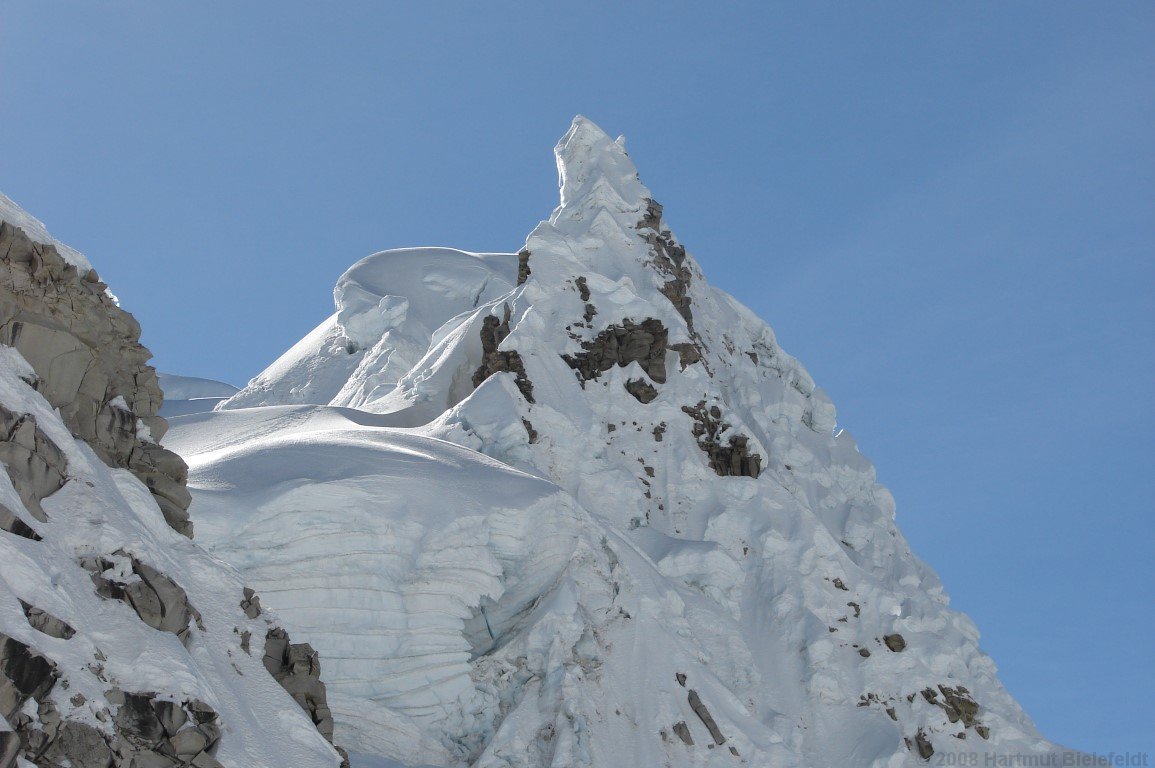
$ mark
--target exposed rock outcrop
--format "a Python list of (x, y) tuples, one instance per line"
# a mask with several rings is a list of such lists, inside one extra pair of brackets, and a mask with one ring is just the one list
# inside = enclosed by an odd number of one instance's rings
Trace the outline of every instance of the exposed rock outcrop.
[[(924, 730), (920, 728), (913, 740), (913, 749), (916, 749), (920, 757), (924, 760), (928, 760), (934, 755), (934, 748)], [(909, 738), (907, 741), (908, 749), (911, 745)]]
[(221, 765), (212, 755), (221, 736), (221, 726), (218, 715), (211, 706), (198, 700), (185, 700), (178, 703), (160, 698), (155, 692), (131, 693), (113, 690), (108, 693), (108, 701), (119, 706), (113, 718), (121, 742), (119, 752), (124, 756), (126, 746), (134, 753), (130, 765), (167, 765), (161, 761), (142, 757), (156, 755), (172, 759), (176, 765), (213, 766)]
[[(232, 651), (219, 624), (211, 636), (191, 598), (217, 595), (216, 564), (190, 543), (176, 544), (157, 516), (157, 507), (170, 528), (192, 537), (185, 461), (159, 444), (168, 424), (156, 414), (163, 398), (135, 319), (120, 309), (94, 271), (62, 256), (67, 247), (31, 240), (22, 229), (0, 220), (0, 335), (5, 397), (0, 406), (0, 461), (12, 486), (0, 506), (0, 564), (6, 567), (0, 583), (8, 584), (0, 650), (0, 768), (26, 764), (86, 768), (219, 767), (214, 753), (227, 725), (240, 745), (263, 737), (299, 740), (291, 751), (309, 765), (333, 765), (335, 756), (294, 712), (298, 725), (281, 724), (285, 716), (249, 710), (254, 722), (223, 723), (211, 705), (180, 693), (186, 679), (218, 679)], [(234, 657), (225, 685), (200, 696), (220, 695), (227, 713), (246, 709), (249, 690), (265, 701), (278, 690), (255, 658), (239, 665)], [(314, 724), (331, 743), (332, 729), (316, 659), (310, 655), (309, 672), (299, 674), (298, 652), (276, 681), (298, 700), (302, 688)], [(146, 692), (121, 690), (126, 660), (139, 646), (148, 646), (150, 663)], [(125, 602), (146, 627), (176, 635), (190, 652), (172, 651), (168, 640), (151, 647), (150, 632), (115, 608), (103, 622), (97, 597)], [(259, 600), (247, 589), (241, 609), (250, 621), (260, 614)], [(64, 585), (70, 585), (63, 601), (39, 603)], [(85, 442), (100, 462), (90, 462), (75, 441)], [(92, 542), (75, 532), (86, 525), (96, 526)], [(109, 473), (100, 463), (132, 473), (140, 484), (121, 473)], [(123, 640), (134, 650), (115, 652), (108, 647)], [(184, 585), (149, 563), (163, 563)], [(154, 548), (167, 542), (169, 551), (159, 555)], [(89, 571), (93, 595), (80, 568)], [(108, 542), (123, 541), (131, 553)], [(106, 687), (94, 692), (93, 677)], [(269, 743), (270, 754), (285, 754)]]
[(889, 634), (883, 637), (884, 643), (889, 650), (893, 652), (901, 652), (905, 650), (906, 646), (905, 640), (901, 634)]
[(13, 715), (19, 711), (29, 699), (40, 700), (51, 690), (59, 676), (54, 663), (22, 643), (4, 634), (0, 635), (0, 714), (11, 722)]
[(163, 399), (155, 371), (148, 363), (151, 353), (139, 343), (140, 327), (131, 315), (119, 308), (93, 269), (83, 274), (61, 256), (54, 244), (34, 242), (19, 228), (0, 221), (0, 344), (15, 347), (39, 376), (38, 390), (59, 411), (66, 425), (110, 466), (127, 468), (148, 485), (171, 527), (187, 535), (193, 534), (186, 510), (192, 498), (184, 487), (187, 471), (184, 461), (158, 444), (168, 425), (157, 413)]
[(668, 332), (659, 319), (648, 318), (639, 323), (626, 319), (620, 324), (607, 327), (591, 340), (581, 342), (582, 351), (574, 355), (563, 355), (563, 359), (576, 371), (579, 379), (585, 382), (596, 378), (616, 365), (624, 367), (636, 361), (654, 382), (663, 384), (666, 380), (665, 357), (667, 348)]
[(18, 734), (12, 731), (2, 731), (0, 734), (0, 768), (10, 768), (16, 765), (16, 759), (19, 754), (21, 745)]
[(721, 746), (726, 742), (726, 738), (721, 732), (714, 719), (706, 706), (702, 701), (696, 690), (691, 689), (688, 693), (688, 702), (691, 708), (706, 727), (714, 741), (715, 745)]
[(253, 589), (245, 587), (243, 591), (243, 597), (239, 605), (248, 618), (257, 618), (261, 613), (261, 609), (260, 600)]
[(130, 693), (114, 688), (106, 692), (107, 705), (97, 711), (97, 719), (114, 726), (107, 731), (77, 720), (62, 718), (49, 696), (61, 678), (55, 663), (14, 639), (0, 633), (0, 713), (13, 728), (0, 743), (0, 767), (9, 768), (20, 754), (35, 766), (73, 766), (77, 768), (133, 768), (138, 766), (216, 768), (222, 765), (212, 756), (222, 733), (219, 719), (212, 707), (196, 699), (175, 701), (152, 692)]
[(674, 306), (685, 321), (692, 333), (694, 329), (691, 302), (688, 291), (692, 273), (686, 265), (686, 249), (677, 242), (672, 233), (662, 222), (663, 207), (654, 199), (646, 199), (646, 212), (637, 225), (646, 241), (650, 244), (652, 253), (652, 264), (664, 275), (669, 278), (659, 289)]
[[(955, 738), (966, 739), (967, 729), (971, 729), (984, 739), (989, 739), (990, 729), (977, 718), (981, 707), (964, 685), (950, 686), (939, 684), (936, 689), (928, 686), (919, 691), (896, 697), (884, 698), (873, 692), (861, 695), (858, 707), (879, 706), (895, 722), (900, 722), (899, 711), (900, 707), (906, 713), (914, 714), (912, 703), (920, 706), (919, 698), (931, 705), (941, 708), (945, 717), (932, 728), (932, 732), (949, 732), (949, 726), (954, 725), (962, 729), (953, 734)], [(915, 738), (906, 737), (905, 742), (908, 749), (918, 752), (923, 759), (928, 759), (934, 752), (930, 739), (920, 727)], [(861, 653), (867, 649), (860, 649), (859, 654), (869, 658), (869, 652)]]
[(494, 373), (509, 372), (514, 373), (516, 385), (528, 402), (534, 403), (532, 383), (529, 379), (520, 355), (516, 350), (499, 350), (500, 343), (510, 334), (510, 308), (507, 304), (504, 309), (504, 318), (500, 320), (491, 314), (484, 319), (480, 334), (484, 359), (474, 374), (472, 380), (475, 388)]
[(75, 631), (70, 625), (47, 612), (32, 605), (22, 600), (18, 600), (30, 625), (39, 632), (60, 639), (69, 639), (75, 635)]
[[(267, 632), (263, 662), (265, 667), (311, 718), (319, 731), (332, 743), (334, 724), (327, 700), (326, 688), (320, 678), (321, 670), (319, 654), (307, 643), (293, 644), (286, 630), (274, 627)], [(343, 766), (348, 767), (348, 755), (338, 746), (338, 751), (344, 759)]]
[(583, 319), (586, 324), (590, 323), (597, 314), (597, 308), (590, 302), (591, 296), (591, 292), (588, 285), (588, 279), (584, 276), (580, 276), (574, 280), (581, 299), (585, 304), (583, 314)]
[(79, 564), (89, 571), (97, 592), (103, 598), (120, 600), (131, 606), (144, 623), (155, 629), (175, 634), (187, 644), (190, 631), (190, 622), (195, 620), (199, 626), (202, 621), (198, 611), (190, 604), (185, 590), (169, 577), (125, 552), (119, 551), (108, 557), (83, 557)]
[[(979, 704), (972, 698), (968, 689), (963, 686), (951, 687), (940, 684), (937, 691), (928, 687), (922, 693), (927, 702), (942, 707), (950, 723), (962, 722), (964, 728), (981, 725), (977, 718)], [(938, 693), (942, 693), (943, 701), (938, 700)]]
[[(31, 415), (14, 413), (0, 404), (0, 460), (4, 465), (11, 481), (25, 508), (40, 522), (48, 521), (40, 502), (63, 487), (66, 477), (66, 461), (62, 452), (44, 433)], [(16, 517), (10, 510), (3, 517)]]
[(626, 390), (640, 402), (646, 404), (653, 401), (658, 396), (658, 390), (648, 382), (642, 379), (631, 379), (626, 382), (625, 386)]
[(692, 432), (702, 450), (707, 454), (710, 467), (720, 476), (743, 476), (755, 478), (759, 476), (762, 459), (760, 455), (749, 453), (748, 438), (742, 435), (731, 435), (727, 442), (723, 443), (719, 436), (731, 427), (722, 421), (721, 410), (716, 406), (706, 407), (705, 401), (700, 401), (696, 406), (683, 406), (681, 410), (689, 415), (694, 421)]
[(532, 271), (529, 265), (529, 261), (531, 254), (529, 250), (523, 248), (518, 253), (518, 270), (516, 284), (521, 285), (525, 283)]
[(4, 531), (19, 536), (37, 541), (42, 539), (32, 528), (13, 511), (0, 502), (0, 531)]

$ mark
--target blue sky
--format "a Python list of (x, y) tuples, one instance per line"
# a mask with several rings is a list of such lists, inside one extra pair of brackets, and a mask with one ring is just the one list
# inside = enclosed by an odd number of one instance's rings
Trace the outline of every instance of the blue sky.
[(1155, 387), (1155, 4), (1122, 2), (622, 4), (301, 2), (187, 3), (0, 0), (0, 188), (89, 257), (142, 326), (161, 370), (243, 383), (329, 313), (334, 279), (354, 260), (382, 248), (425, 244), (514, 251), (557, 201), (551, 148), (577, 112), (628, 138), (632, 158), (710, 280), (754, 308), (827, 391), (898, 501), (899, 523), (917, 552), (939, 571), (957, 607), (973, 616), (1006, 684), (1050, 739), (1101, 753), (1155, 748), (1147, 690), (1155, 676), (1151, 653)]

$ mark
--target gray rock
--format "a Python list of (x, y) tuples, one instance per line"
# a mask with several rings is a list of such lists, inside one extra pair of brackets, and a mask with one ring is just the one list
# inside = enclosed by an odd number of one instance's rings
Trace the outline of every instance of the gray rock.
[(509, 335), (511, 310), (508, 304), (504, 306), (504, 318), (500, 320), (492, 315), (485, 317), (480, 333), (483, 355), (482, 363), (471, 378), (475, 388), (492, 375), (502, 372), (514, 373), (516, 385), (528, 402), (534, 403), (532, 383), (529, 379), (520, 355), (516, 350), (499, 350), (499, 345)]
[(710, 733), (716, 745), (720, 746), (724, 744), (726, 740), (704, 703), (701, 700), (696, 690), (691, 689), (688, 693), (688, 702), (691, 708), (699, 717)]
[(574, 283), (578, 289), (580, 297), (585, 304), (583, 315), (583, 320), (587, 323), (591, 322), (597, 313), (596, 307), (590, 303), (591, 293), (588, 284), (587, 278), (583, 276), (579, 276)]
[(191, 765), (195, 768), (225, 768), (222, 763), (216, 760), (212, 755), (207, 752), (202, 752), (191, 761)]
[(169, 742), (176, 755), (183, 759), (190, 759), (208, 748), (211, 742), (208, 734), (197, 728), (193, 727), (179, 732), (172, 737)]
[(971, 696), (968, 689), (963, 686), (951, 687), (940, 684), (937, 689), (942, 693), (944, 701), (940, 702), (932, 702), (942, 707), (948, 718), (949, 722), (954, 723), (961, 720), (965, 728), (979, 725), (977, 715), (980, 708), (978, 703)]
[(321, 733), (332, 743), (333, 725), (331, 712), (328, 707), (325, 687), (320, 678), (321, 669), (319, 656), (308, 643), (292, 644), (285, 629), (273, 628), (266, 634), (264, 665), (269, 672), (309, 715)]
[(640, 365), (652, 381), (663, 384), (666, 380), (665, 357), (667, 348), (668, 332), (659, 319), (648, 318), (639, 323), (626, 319), (620, 324), (608, 326), (593, 339), (581, 342), (582, 351), (574, 355), (562, 355), (567, 364), (576, 371), (579, 379), (583, 382), (595, 379), (615, 366), (624, 367), (635, 361)]
[(108, 768), (115, 765), (115, 756), (103, 733), (88, 724), (70, 720), (66, 720), (61, 723), (42, 753), (43, 765), (61, 765), (70, 764), (76, 768)]
[(142, 746), (153, 746), (165, 738), (165, 730), (151, 703), (156, 694), (148, 693), (129, 693), (125, 692), (123, 703), (118, 707), (113, 719), (114, 724), (119, 732), (128, 737), (132, 743)]
[(915, 737), (915, 744), (920, 757), (924, 760), (928, 760), (934, 753), (934, 749), (930, 741), (921, 727)]
[[(15, 348), (35, 371), (24, 380), (58, 410), (67, 428), (110, 467), (127, 469), (147, 486), (170, 527), (191, 538), (193, 530), (188, 514), (187, 466), (180, 457), (159, 445), (168, 425), (157, 413), (163, 398), (155, 371), (148, 363), (151, 353), (140, 344), (140, 328), (133, 317), (119, 308), (94, 270), (82, 273), (62, 258), (54, 245), (34, 242), (20, 229), (0, 221), (0, 343)], [(63, 719), (47, 697), (60, 676), (53, 662), (13, 639), (0, 634), (0, 715), (6, 715), (15, 732), (0, 734), (0, 768), (8, 768), (19, 752), (34, 765), (72, 765), (78, 768), (197, 766), (201, 768), (220, 768), (213, 754), (222, 729), (215, 712), (201, 701), (170, 702), (155, 693), (106, 692), (112, 715), (98, 714), (116, 731), (111, 737), (86, 724)], [(32, 524), (47, 521), (41, 502), (69, 481), (64, 456), (30, 416), (0, 409), (0, 456), (25, 508), (0, 507), (0, 534), (41, 540)], [(201, 619), (182, 588), (168, 576), (122, 551), (106, 557), (82, 557), (100, 596), (125, 601), (147, 625), (187, 641), (193, 620), (200, 627)], [(275, 667), (330, 741), (333, 725), (315, 653), (307, 645), (293, 646), (286, 638)], [(46, 634), (68, 640), (75, 632), (67, 623), (29, 604), (23, 605), (29, 625)], [(135, 578), (124, 580), (113, 577), (112, 557), (130, 557)], [(251, 619), (260, 615), (259, 601), (248, 590), (242, 608)], [(19, 711), (30, 699), (37, 702), (37, 719)], [(505, 369), (517, 371), (521, 358), (510, 358)]]
[(248, 618), (254, 619), (261, 615), (261, 607), (259, 597), (251, 588), (245, 587), (243, 590), (243, 597), (240, 603), (240, 606)]
[(897, 633), (884, 636), (883, 640), (887, 648), (893, 652), (901, 652), (905, 650), (906, 646), (906, 642), (902, 635)]
[(127, 692), (113, 689), (105, 693), (108, 701), (117, 707), (113, 722), (121, 747), (118, 751), (126, 759), (116, 759), (116, 766), (187, 766), (203, 754), (211, 755), (220, 739), (221, 730), (217, 714), (209, 705), (194, 699), (177, 702), (168, 701), (151, 692)]
[(0, 457), (23, 504), (31, 515), (42, 522), (48, 521), (40, 502), (62, 487), (66, 478), (66, 460), (62, 452), (40, 428), (32, 415), (15, 413), (0, 405)]
[[(193, 531), (186, 512), (190, 498), (182, 489), (188, 470), (178, 456), (138, 436), (137, 420), (148, 426), (153, 441), (161, 439), (168, 425), (157, 413), (163, 398), (154, 369), (147, 363), (152, 354), (139, 343), (140, 327), (132, 316), (117, 306), (94, 271), (83, 274), (61, 257), (54, 245), (34, 242), (20, 229), (0, 221), (0, 343), (15, 347), (35, 370), (37, 390), (58, 410), (72, 433), (89, 444), (102, 460), (111, 466), (130, 469), (153, 490), (169, 524), (187, 536)], [(121, 396), (125, 406), (112, 403)], [(37, 515), (38, 504), (28, 508)]]
[(20, 599), (24, 613), (30, 625), (35, 629), (49, 636), (62, 639), (69, 639), (75, 635), (75, 630), (65, 622), (40, 609)]
[(731, 436), (725, 444), (719, 440), (719, 435), (731, 426), (721, 420), (721, 410), (716, 406), (706, 407), (706, 401), (701, 401), (694, 406), (683, 406), (681, 410), (690, 416), (694, 421), (692, 432), (703, 452), (707, 454), (709, 466), (720, 476), (743, 476), (755, 478), (759, 477), (762, 458), (759, 454), (752, 454), (749, 450), (747, 437), (740, 435)]
[(19, 735), (13, 731), (0, 732), (0, 768), (13, 768), (16, 764), (16, 760), (21, 750), (21, 741)]
[(54, 686), (59, 676), (55, 664), (26, 645), (4, 634), (0, 634), (0, 715), (11, 721), (13, 716), (28, 699), (42, 700)]
[(583, 302), (588, 302), (592, 296), (588, 286), (588, 279), (584, 276), (580, 276), (575, 280), (575, 284), (579, 292), (579, 296)]
[(658, 391), (654, 386), (642, 379), (631, 379), (626, 382), (625, 387), (627, 391), (643, 404), (647, 404), (655, 399), (658, 395)]
[(136, 752), (132, 754), (127, 763), (126, 768), (179, 768), (183, 763), (174, 758), (155, 752)]
[(688, 329), (693, 333), (694, 329), (693, 325), (692, 304), (688, 294), (689, 284), (692, 276), (689, 268), (685, 266), (686, 249), (675, 241), (670, 230), (662, 224), (662, 205), (651, 199), (646, 199), (646, 210), (636, 226), (651, 247), (651, 264), (660, 272), (669, 278), (659, 289), (668, 298), (686, 322)]
[(166, 735), (170, 737), (175, 736), (188, 721), (189, 717), (185, 709), (174, 702), (159, 700), (154, 700), (152, 704), (153, 713)]
[(42, 540), (40, 536), (32, 529), (28, 523), (2, 503), (0, 503), (0, 530), (19, 536), (36, 541)]
[(98, 557), (85, 557), (80, 559), (80, 565), (90, 572), (98, 595), (107, 599), (118, 599), (131, 606), (144, 623), (156, 629), (176, 634), (184, 642), (188, 641), (190, 621), (194, 619), (200, 624), (200, 615), (188, 600), (187, 593), (169, 577), (125, 552), (119, 550), (113, 556), (130, 558), (133, 573), (140, 579), (124, 582), (111, 573), (116, 564), (111, 560)]

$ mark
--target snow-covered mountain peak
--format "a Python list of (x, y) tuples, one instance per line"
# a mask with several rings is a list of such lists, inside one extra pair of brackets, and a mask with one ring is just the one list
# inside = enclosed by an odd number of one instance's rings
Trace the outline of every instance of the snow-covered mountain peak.
[[(708, 281), (672, 231), (620, 142), (579, 116), (556, 147), (561, 202), (514, 256), (422, 248), (382, 252), (354, 265), (337, 284), (336, 313), (215, 412), (174, 426), (204, 518), (196, 522), (263, 592), (278, 591), (282, 615), (335, 661), (334, 710), (347, 743), (387, 755), (474, 766), (914, 765), (936, 751), (1046, 752), (1051, 749), (1000, 684), (969, 619), (951, 611), (938, 577), (911, 552), (895, 523), (895, 503), (847, 431), (835, 432), (835, 407), (761, 319)], [(338, 627), (375, 638), (352, 644)], [(242, 532), (263, 547), (238, 547)]]
[(558, 143), (554, 150), (558, 169), (561, 203), (555, 216), (576, 206), (603, 205), (612, 207), (623, 212), (638, 210), (650, 193), (639, 181), (636, 168), (626, 152), (624, 137), (614, 140), (593, 122), (579, 115), (575, 117), (569, 130)]

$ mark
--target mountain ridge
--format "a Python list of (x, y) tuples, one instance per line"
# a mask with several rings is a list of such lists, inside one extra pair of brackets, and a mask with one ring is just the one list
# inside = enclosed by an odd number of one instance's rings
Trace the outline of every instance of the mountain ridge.
[[(477, 257), (449, 249), (388, 250), (362, 260), (337, 282), (336, 313), (215, 412), (175, 421), (176, 440), (190, 464), (194, 499), (211, 524), (209, 540), (250, 577), (278, 587), (286, 620), (309, 636), (348, 619), (325, 603), (371, 584), (376, 595), (357, 599), (355, 608), (387, 622), (405, 643), (406, 598), (416, 581), (446, 578), (461, 589), (437, 634), (437, 653), (416, 653), (381, 676), (372, 658), (337, 660), (338, 732), (365, 752), (456, 765), (611, 765), (625, 753), (638, 764), (913, 765), (937, 752), (1056, 753), (1000, 684), (970, 619), (951, 610), (938, 576), (912, 554), (894, 523), (895, 503), (847, 431), (836, 431), (835, 408), (801, 365), (779, 347), (771, 329), (733, 298), (706, 283), (700, 267), (666, 225), (663, 210), (640, 180), (623, 144), (580, 116), (556, 147), (561, 203), (517, 252)], [(462, 476), (431, 469), (414, 482), (367, 465), (345, 472), (310, 466), (292, 452), (305, 445), (328, 457), (366, 449), (388, 457), (401, 444), (452, 467), (463, 467), (450, 442), (552, 483), (559, 520), (529, 516), (560, 528), (562, 571), (531, 558), (524, 528), (502, 546), (483, 535), (473, 556), (496, 563), (484, 578), (454, 571), (456, 525), (482, 532), (505, 527), (521, 502), (498, 495), (481, 511), (462, 500), (461, 519), (404, 514), (415, 499), (474, 482), (489, 471), (472, 461)], [(339, 556), (323, 543), (343, 514), (355, 516), (359, 550), (391, 550), (413, 564), (431, 556), (440, 567), (375, 570), (369, 560), (306, 574), (272, 554), (244, 551), (237, 535), (263, 541), (291, 523), (303, 557)], [(284, 471), (277, 483), (234, 483), (256, 455)], [(225, 500), (245, 496), (246, 514), (225, 513)], [(375, 705), (369, 723), (352, 716), (367, 701)], [(367, 730), (388, 726), (394, 735), (371, 739)], [(399, 541), (388, 539), (398, 525), (414, 528)], [(450, 696), (432, 709), (425, 696)]]

